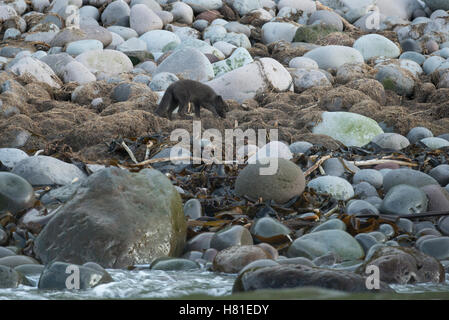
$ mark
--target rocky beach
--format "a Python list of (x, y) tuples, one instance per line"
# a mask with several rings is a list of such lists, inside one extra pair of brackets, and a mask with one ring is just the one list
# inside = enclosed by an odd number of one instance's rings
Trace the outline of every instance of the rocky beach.
[[(156, 298), (202, 295), (222, 297), (327, 298), (375, 295), (386, 298), (449, 298), (449, 0), (179, 0), (1, 0), (0, 5), (0, 259), (0, 299), (41, 299)], [(228, 110), (224, 119), (202, 107), (200, 120), (192, 112), (184, 118), (174, 113), (173, 121), (154, 113), (168, 86), (183, 78), (209, 85), (226, 103)], [(230, 131), (242, 144), (227, 139)], [(187, 137), (187, 144), (180, 146), (178, 137)], [(230, 148), (230, 161), (223, 161), (223, 156)], [(274, 172), (262, 173), (273, 164)], [(259, 141), (249, 138), (253, 131)]]

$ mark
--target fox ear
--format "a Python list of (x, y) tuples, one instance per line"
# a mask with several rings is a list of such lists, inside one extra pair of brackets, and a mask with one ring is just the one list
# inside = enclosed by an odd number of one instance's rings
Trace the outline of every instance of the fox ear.
[(216, 100), (220, 102), (224, 102), (222, 96), (220, 95), (219, 94), (216, 98)]

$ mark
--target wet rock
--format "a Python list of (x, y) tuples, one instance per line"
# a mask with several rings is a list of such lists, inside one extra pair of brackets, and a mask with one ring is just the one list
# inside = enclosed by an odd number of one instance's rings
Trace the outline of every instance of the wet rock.
[(34, 259), (30, 257), (22, 255), (14, 255), (10, 256), (6, 256), (2, 258), (0, 258), (0, 265), (9, 267), (14, 268), (20, 265), (29, 264), (38, 264), (38, 262)]
[(70, 183), (75, 179), (81, 179), (87, 176), (78, 168), (74, 164), (69, 164), (58, 159), (46, 156), (33, 156), (23, 160), (16, 165), (12, 172), (13, 173), (18, 175), (27, 180), (30, 184), (38, 186), (41, 185), (65, 185)]
[(350, 183), (344, 179), (339, 177), (331, 176), (321, 176), (310, 181), (307, 185), (308, 188), (314, 189), (317, 193), (322, 194), (329, 194), (334, 198), (340, 200), (348, 200), (354, 196), (354, 190)]
[(428, 206), (428, 211), (449, 211), (449, 192), (445, 190), (445, 189), (437, 185), (426, 185), (428, 186), (421, 187), (421, 190), (425, 192), (427, 196), (429, 201)]
[(22, 278), (20, 274), (15, 270), (11, 268), (6, 266), (0, 265), (0, 288), (17, 288), (22, 281)]
[(197, 199), (189, 199), (184, 205), (184, 215), (190, 219), (196, 219), (202, 216), (202, 207), (200, 201)]
[(216, 249), (210, 248), (206, 250), (203, 255), (203, 259), (207, 261), (212, 263), (215, 257), (218, 252)]
[(435, 179), (428, 175), (422, 172), (415, 170), (404, 168), (400, 168), (402, 169), (397, 169), (389, 171), (384, 177), (383, 183), (383, 187), (386, 192), (392, 187), (399, 184), (405, 184), (416, 187), (422, 187), (426, 185), (434, 185), (432, 184), (438, 185), (438, 183)]
[(238, 272), (241, 274), (248, 270), (256, 268), (260, 268), (267, 267), (275, 266), (279, 265), (279, 263), (273, 260), (269, 259), (261, 259), (252, 262), (248, 264)]
[(233, 246), (223, 250), (219, 251), (216, 256), (213, 263), (213, 267), (214, 271), (229, 273), (237, 273), (243, 268), (250, 263), (257, 260), (264, 259), (268, 259), (267, 255), (263, 249), (257, 246), (251, 245), (244, 245), (242, 246)]
[(317, 232), (325, 230), (341, 230), (346, 231), (346, 226), (343, 221), (342, 221), (339, 219), (329, 219), (329, 220), (325, 222), (320, 224), (312, 229), (310, 232)]
[[(82, 263), (90, 261), (95, 261), (106, 267), (118, 268), (145, 262), (158, 257), (165, 256), (179, 255), (184, 248), (186, 227), (180, 197), (170, 182), (163, 174), (156, 170), (143, 170), (138, 173), (128, 173), (127, 171), (114, 168), (106, 168), (93, 174), (83, 181), (77, 192), (70, 201), (61, 208), (58, 213), (45, 227), (36, 239), (34, 249), (38, 257), (45, 263), (58, 260), (62, 260), (74, 263)], [(128, 195), (126, 199), (121, 196), (124, 192)]]
[(12, 173), (4, 172), (0, 172), (0, 212), (8, 211), (14, 214), (18, 213), (33, 206), (35, 202), (34, 190), (33, 189), (29, 182), (20, 176)]
[(13, 256), (17, 254), (13, 251), (5, 247), (0, 247), (0, 258), (1, 258), (9, 256)]
[(279, 258), (279, 254), (277, 249), (274, 248), (274, 247), (267, 243), (266, 243), (263, 242), (256, 245), (257, 246), (263, 249), (267, 255), (268, 258), (270, 259), (274, 259), (274, 260)]
[(277, 263), (281, 265), (303, 265), (309, 267), (314, 267), (316, 266), (314, 262), (311, 261), (311, 260), (304, 257), (299, 257), (289, 258), (283, 257), (285, 258), (276, 260)]
[(204, 251), (210, 248), (211, 241), (215, 234), (216, 233), (210, 232), (206, 232), (199, 234), (194, 237), (187, 242), (185, 249), (185, 251)]
[(411, 214), (415, 213), (426, 212), (428, 204), (428, 200), (426, 194), (421, 190), (415, 187), (409, 185), (403, 184), (399, 184), (391, 187), (385, 196), (381, 206), (380, 211), (387, 214)]
[[(46, 266), (41, 275), (39, 280), (38, 287), (39, 289), (52, 290), (77, 289), (87, 289), (92, 288), (98, 285), (113, 281), (100, 271), (83, 266), (77, 266), (72, 264), (56, 261)], [(79, 283), (75, 283), (75, 281), (70, 281), (69, 276), (74, 273), (79, 274)], [(80, 288), (76, 288), (77, 284)]]
[(265, 239), (267, 239), (284, 235), (289, 235), (292, 231), (282, 223), (272, 218), (268, 217), (264, 217), (254, 221), (250, 231), (254, 238), (261, 242)]
[(323, 134), (328, 135), (348, 146), (356, 146), (360, 147), (366, 144), (379, 134), (383, 133), (383, 131), (377, 123), (377, 122), (367, 117), (358, 114), (347, 112), (323, 112), (322, 117), (322, 121), (313, 128), (312, 132), (316, 134)]
[[(349, 292), (367, 292), (366, 280), (363, 276), (357, 275), (352, 272), (308, 267), (303, 265), (281, 265), (279, 266), (267, 267), (259, 269), (249, 270), (238, 277), (234, 283), (233, 292), (239, 292), (266, 289), (276, 289), (287, 288), (306, 287), (310, 286), (344, 291)], [(389, 292), (391, 290), (385, 283), (380, 282), (381, 291)]]
[(305, 185), (304, 175), (299, 167), (288, 160), (280, 158), (275, 161), (272, 161), (267, 165), (258, 161), (254, 164), (248, 164), (239, 174), (236, 181), (235, 188), (236, 194), (240, 196), (246, 195), (251, 198), (256, 199), (262, 198), (265, 200), (273, 200), (279, 203), (285, 203), (293, 197), (299, 195), (304, 191)]
[(373, 236), (369, 234), (364, 233), (360, 233), (355, 236), (355, 238), (359, 243), (362, 247), (365, 253), (368, 253), (369, 249), (373, 246), (378, 243), (377, 239)]
[(151, 264), (150, 269), (153, 270), (176, 271), (188, 270), (199, 269), (200, 265), (196, 262), (188, 259), (174, 258), (161, 258), (156, 260)]
[(20, 265), (14, 268), (14, 270), (18, 272), (24, 276), (33, 276), (40, 275), (43, 271), (45, 267), (44, 265), (36, 264), (22, 264), (24, 265)]
[(342, 260), (354, 260), (364, 258), (364, 253), (362, 248), (356, 240), (347, 232), (340, 230), (324, 230), (307, 234), (295, 240), (289, 248), (287, 253), (289, 257), (305, 257), (311, 259), (333, 252), (342, 258)]
[(379, 212), (377, 208), (375, 206), (368, 202), (364, 200), (351, 200), (348, 204), (346, 209), (346, 213), (350, 215), (359, 214), (378, 214)]
[(215, 233), (212, 237), (210, 241), (210, 247), (220, 251), (233, 246), (245, 246), (253, 244), (253, 240), (250, 232), (245, 228), (241, 226), (237, 225), (236, 226), (232, 226)]
[(371, 258), (364, 263), (356, 272), (363, 275), (367, 266), (372, 265), (379, 267), (380, 280), (389, 283), (408, 284), (428, 282), (440, 282), (444, 281), (444, 270), (442, 266), (436, 259), (421, 252), (413, 248), (395, 247), (378, 247), (374, 252)]
[(400, 218), (397, 223), (398, 228), (403, 231), (408, 233), (412, 233), (413, 231), (413, 223), (411, 220), (404, 218)]

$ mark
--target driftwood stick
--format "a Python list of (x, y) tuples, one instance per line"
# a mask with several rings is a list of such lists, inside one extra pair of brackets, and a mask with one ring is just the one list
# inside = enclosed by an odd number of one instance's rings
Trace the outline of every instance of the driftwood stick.
[(332, 157), (330, 156), (332, 155), (326, 155), (321, 158), (313, 165), (308, 169), (306, 171), (304, 174), (306, 176), (310, 175), (311, 173), (319, 167), (320, 167), (323, 162)]
[(121, 144), (121, 145), (126, 151), (129, 155), (132, 161), (137, 164), (138, 163), (133, 153), (129, 148), (123, 140)]
[(372, 160), (355, 161), (351, 161), (354, 165), (359, 166), (366, 166), (379, 164), (388, 163), (395, 163), (401, 165), (409, 166), (414, 167), (419, 165), (417, 164), (404, 161), (389, 159), (370, 159)]

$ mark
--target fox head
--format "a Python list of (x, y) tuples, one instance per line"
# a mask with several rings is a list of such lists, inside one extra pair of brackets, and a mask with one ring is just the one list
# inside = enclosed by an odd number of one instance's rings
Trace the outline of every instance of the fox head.
[(224, 101), (222, 97), (219, 95), (217, 95), (215, 99), (215, 107), (219, 116), (223, 118), (226, 118), (226, 112), (230, 111), (229, 110), (227, 105)]

